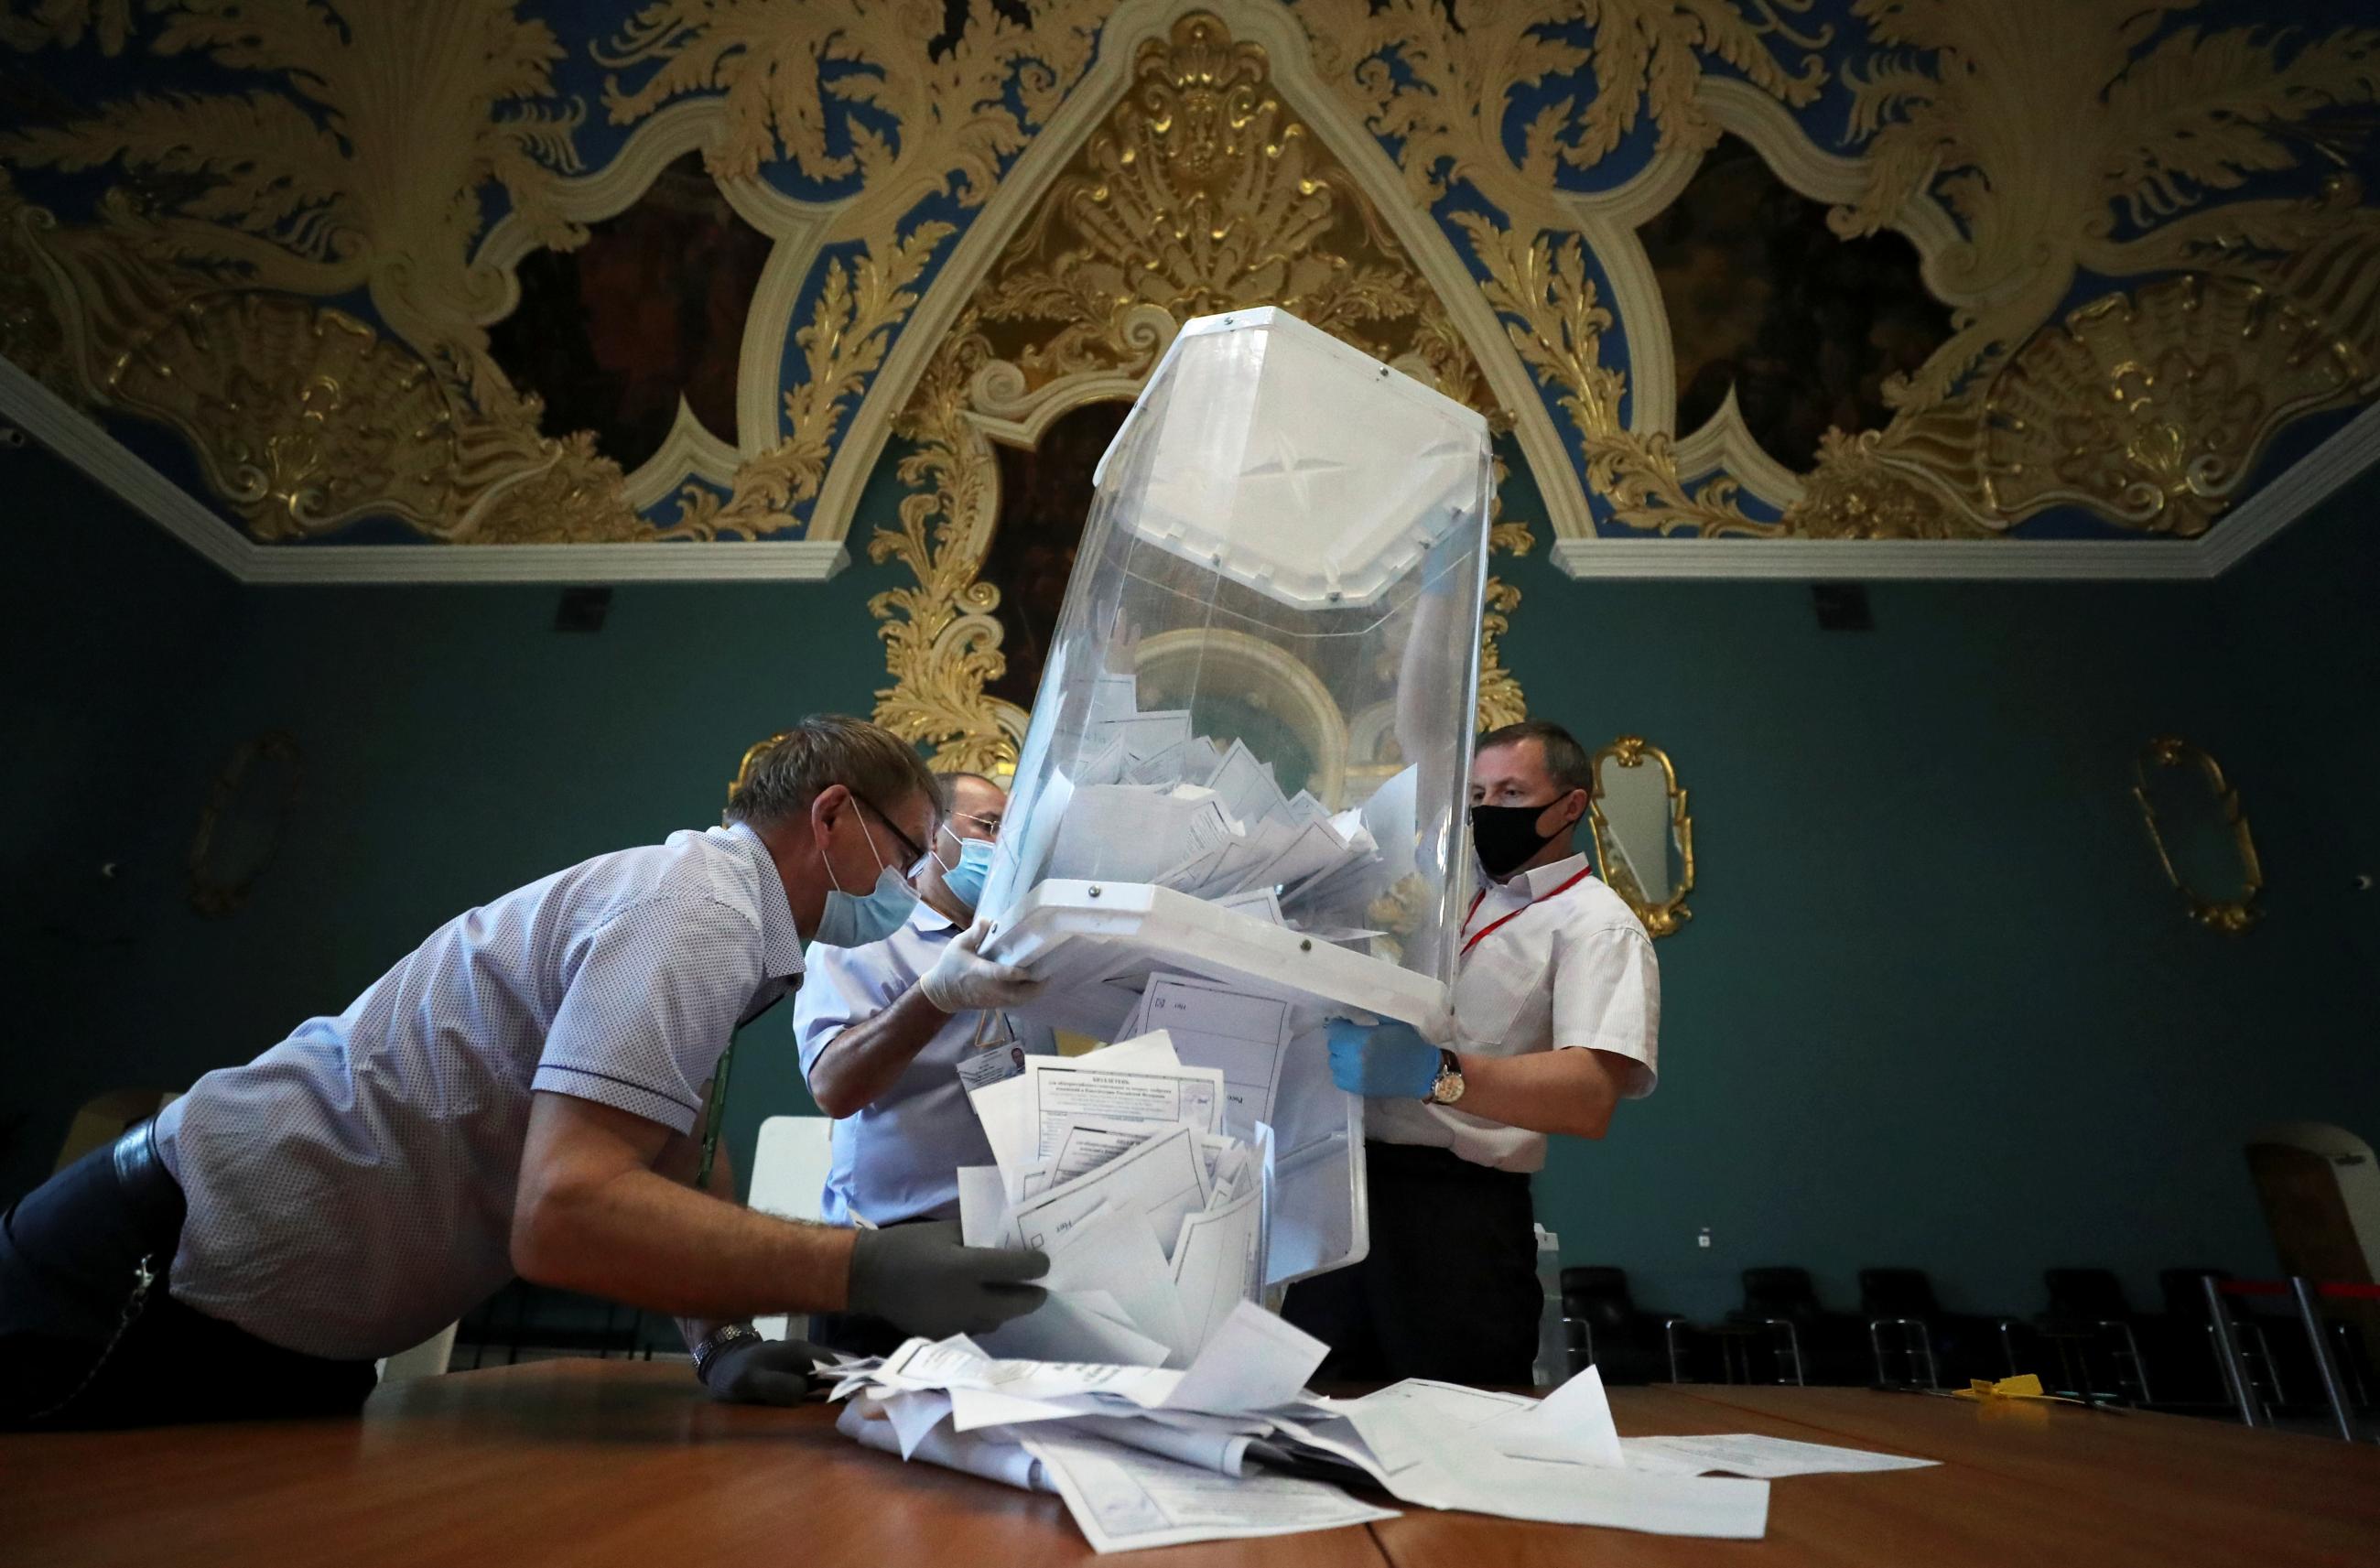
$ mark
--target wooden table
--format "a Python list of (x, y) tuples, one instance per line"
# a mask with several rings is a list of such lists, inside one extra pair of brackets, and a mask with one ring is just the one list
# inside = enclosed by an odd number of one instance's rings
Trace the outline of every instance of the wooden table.
[[(0, 1438), (0, 1562), (12, 1567), (227, 1563), (278, 1568), (312, 1564), (582, 1564), (648, 1568), (965, 1568), (1014, 1562), (1052, 1567), (1093, 1557), (1055, 1497), (1025, 1493), (864, 1450), (832, 1430), (832, 1411), (722, 1407), (699, 1397), (683, 1367), (584, 1359), (453, 1374), (391, 1386), (355, 1419)], [(1939, 1458), (1937, 1469), (1792, 1478), (1774, 1484), (1767, 1539), (1755, 1543), (1669, 1538), (1413, 1510), (1376, 1526), (1135, 1554), (1163, 1568), (1523, 1568), (1535, 1564), (1925, 1565), (2336, 1564), (2380, 1564), (2380, 1449), (2180, 1418), (1838, 1390), (1690, 1386), (1613, 1390), (1615, 1416), (1624, 1434), (1754, 1432)]]

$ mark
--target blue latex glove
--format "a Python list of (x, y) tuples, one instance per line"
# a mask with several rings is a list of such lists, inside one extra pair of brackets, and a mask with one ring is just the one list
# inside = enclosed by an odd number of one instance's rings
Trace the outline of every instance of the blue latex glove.
[(1371, 1027), (1336, 1018), (1329, 1024), (1328, 1039), (1333, 1081), (1344, 1091), (1364, 1096), (1418, 1100), (1429, 1096), (1441, 1065), (1439, 1049), (1427, 1041), (1410, 1026), (1394, 1020)]

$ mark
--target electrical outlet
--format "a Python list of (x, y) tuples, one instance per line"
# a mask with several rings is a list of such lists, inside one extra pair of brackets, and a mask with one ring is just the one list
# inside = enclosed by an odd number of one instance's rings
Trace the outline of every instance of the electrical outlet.
[(1709, 1227), (1703, 1227), (1698, 1231), (1697, 1241), (1698, 1248), (1708, 1249), (1711, 1246), (1711, 1233)]

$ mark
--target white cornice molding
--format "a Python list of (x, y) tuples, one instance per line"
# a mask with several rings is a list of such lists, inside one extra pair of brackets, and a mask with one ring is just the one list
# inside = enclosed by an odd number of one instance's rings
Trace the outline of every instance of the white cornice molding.
[(1557, 565), (1574, 577), (1637, 579), (1947, 580), (2209, 580), (2219, 577), (2283, 529), (2321, 504), (2350, 480), (2380, 463), (2380, 404), (2374, 404), (2259, 490), (2205, 534), (2194, 540), (2025, 541), (1687, 540), (1604, 537), (1556, 541), (1549, 554)]
[(12, 361), (0, 357), (0, 414), (213, 565), (242, 580), (245, 554), (258, 547), (239, 536), (230, 524), (131, 451), (92, 419)]
[(1556, 541), (1549, 553), (1554, 563), (1574, 577), (1598, 579), (1777, 579), (1804, 581), (1929, 579), (1959, 580), (2063, 579), (2202, 580), (2209, 576), (2200, 541), (2020, 541), (1683, 540), (1603, 537)]
[(2208, 577), (2220, 575), (2380, 461), (2380, 402), (2374, 403), (2280, 474), (2276, 475), (2196, 541), (2209, 561)]
[(242, 584), (564, 583), (589, 584), (644, 581), (825, 581), (850, 563), (841, 541), (677, 542), (511, 545), (264, 545), (244, 537), (234, 525), (170, 480), (92, 419), (15, 364), (0, 358), (0, 417), (4, 417)]
[(849, 554), (839, 541), (764, 541), (747, 542), (643, 542), (589, 544), (366, 546), (362, 545), (256, 546), (240, 580), (252, 584), (604, 583), (646, 582), (753, 581), (821, 582), (849, 565)]

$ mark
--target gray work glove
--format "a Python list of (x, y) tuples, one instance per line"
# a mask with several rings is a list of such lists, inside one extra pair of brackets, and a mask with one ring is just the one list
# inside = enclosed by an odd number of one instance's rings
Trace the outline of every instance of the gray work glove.
[(706, 1359), (701, 1380), (712, 1396), (725, 1402), (785, 1405), (802, 1404), (809, 1392), (808, 1372), (830, 1358), (827, 1351), (801, 1340), (743, 1340), (715, 1351)]
[(989, 923), (978, 921), (944, 946), (934, 965), (918, 979), (919, 990), (930, 1004), (945, 1013), (994, 1010), (1023, 1005), (1038, 993), (1042, 983), (1032, 978), (1025, 969), (983, 958), (978, 951), (989, 933)]
[(1047, 1294), (1042, 1287), (1026, 1282), (1048, 1272), (1049, 1259), (1041, 1251), (963, 1246), (958, 1222), (945, 1221), (856, 1231), (848, 1280), (848, 1310), (884, 1318), (908, 1332), (933, 1339), (986, 1331), (1040, 1307)]

